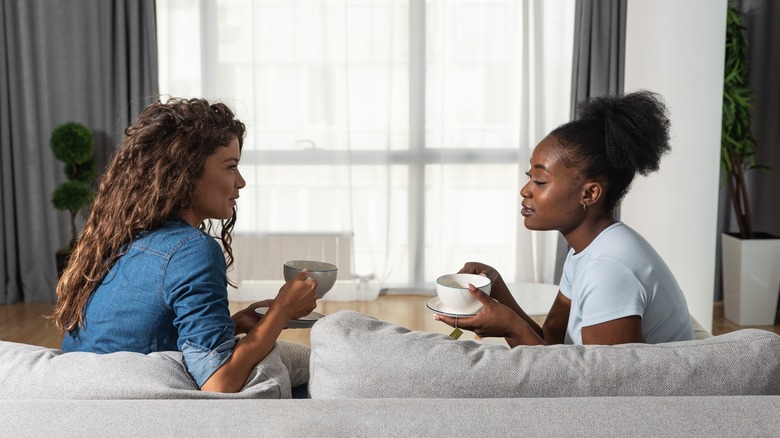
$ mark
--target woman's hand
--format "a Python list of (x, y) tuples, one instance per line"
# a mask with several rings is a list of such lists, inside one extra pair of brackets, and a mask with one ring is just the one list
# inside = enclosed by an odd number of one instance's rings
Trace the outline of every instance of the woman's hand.
[(308, 270), (303, 270), (284, 285), (282, 287), (270, 307), (275, 311), (280, 311), (285, 313), (288, 320), (300, 318), (307, 315), (316, 308), (316, 290), (317, 284), (316, 280), (309, 276)]
[(527, 322), (527, 316), (519, 314), (509, 307), (495, 300), (477, 288), (473, 284), (469, 284), (469, 292), (482, 303), (484, 309), (472, 317), (459, 318), (436, 314), (434, 318), (451, 326), (469, 330), (481, 337), (504, 337), (511, 348), (519, 345), (543, 345), (547, 343), (540, 336), (541, 329), (537, 330), (538, 326), (534, 327)]
[(467, 317), (454, 317), (438, 314), (434, 315), (434, 319), (441, 321), (451, 326), (472, 331), (481, 337), (510, 337), (513, 327), (522, 322), (521, 318), (506, 306), (496, 301), (473, 285), (469, 283), (469, 290), (472, 295), (482, 303), (483, 308), (480, 312), (473, 316)]
[(272, 350), (280, 334), (289, 320), (302, 317), (310, 313), (316, 306), (316, 281), (308, 276), (308, 271), (304, 270), (289, 281), (282, 287), (274, 300), (268, 300), (255, 303), (235, 315), (234, 321), (239, 320), (236, 326), (244, 328), (253, 319), (251, 313), (258, 307), (268, 305), (269, 309), (259, 323), (255, 323), (245, 336), (238, 340), (229, 358), (208, 379), (202, 386), (201, 390), (221, 392), (238, 392), (243, 386), (247, 377), (255, 366)]
[(466, 273), (478, 275), (484, 275), (488, 277), (491, 281), (493, 283), (499, 282), (504, 283), (500, 275), (497, 270), (490, 266), (482, 263), (476, 262), (468, 262), (460, 269), (459, 273)]
[(478, 275), (483, 275), (490, 279), (491, 283), (491, 296), (493, 296), (502, 302), (501, 297), (507, 295), (511, 296), (511, 294), (498, 271), (492, 267), (478, 262), (468, 262), (460, 269), (459, 273), (466, 273)]
[(274, 300), (270, 299), (268, 300), (264, 300), (253, 303), (231, 316), (235, 326), (234, 334), (236, 335), (246, 333), (260, 320), (260, 315), (257, 314), (256, 309), (262, 307), (270, 307)]
[(490, 279), (491, 285), (490, 296), (496, 301), (506, 306), (522, 318), (528, 322), (529, 319), (514, 297), (499, 273), (493, 267), (477, 262), (467, 262), (458, 273), (469, 273), (479, 275), (483, 275)]

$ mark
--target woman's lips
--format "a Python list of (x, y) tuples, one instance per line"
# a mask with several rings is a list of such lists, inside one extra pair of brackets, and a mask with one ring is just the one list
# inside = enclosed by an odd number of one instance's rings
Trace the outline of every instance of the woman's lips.
[(523, 204), (521, 210), (521, 214), (523, 217), (527, 217), (533, 214), (534, 212), (534, 210), (524, 205)]

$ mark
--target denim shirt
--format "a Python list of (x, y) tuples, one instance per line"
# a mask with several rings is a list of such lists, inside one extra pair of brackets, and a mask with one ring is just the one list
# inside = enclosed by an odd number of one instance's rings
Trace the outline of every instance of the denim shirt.
[(65, 335), (62, 345), (62, 351), (84, 351), (102, 353), (125, 351), (144, 353), (180, 350), (187, 370), (199, 388), (229, 358), (235, 345), (234, 326), (228, 307), (226, 265), (221, 247), (214, 238), (176, 217), (166, 222), (164, 226), (138, 236), (112, 268), (87, 302), (84, 323), (76, 330)]

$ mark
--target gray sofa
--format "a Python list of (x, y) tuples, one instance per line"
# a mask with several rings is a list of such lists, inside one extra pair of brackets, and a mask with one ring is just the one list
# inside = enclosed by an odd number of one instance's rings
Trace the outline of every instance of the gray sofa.
[(0, 436), (160, 436), (246, 434), (257, 436), (444, 436), (454, 435), (511, 436), (780, 436), (780, 336), (766, 331), (747, 329), (702, 340), (658, 345), (518, 347), (514, 349), (469, 341), (455, 341), (444, 335), (411, 331), (355, 312), (341, 311), (319, 320), (312, 329), (310, 400), (289, 400), (289, 373), (276, 348), (254, 371), (242, 392), (235, 394), (200, 393), (185, 374), (179, 353), (64, 354), (58, 350), (0, 341)]

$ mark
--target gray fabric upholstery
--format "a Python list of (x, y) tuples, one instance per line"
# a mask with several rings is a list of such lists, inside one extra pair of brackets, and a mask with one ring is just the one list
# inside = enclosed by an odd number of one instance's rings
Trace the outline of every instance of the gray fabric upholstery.
[(289, 372), (290, 381), (293, 388), (307, 383), (309, 379), (310, 348), (308, 346), (283, 340), (277, 340), (277, 346), (279, 347), (281, 360)]
[[(274, 396), (274, 384), (289, 395), (288, 371), (281, 357), (289, 346), (294, 353), (286, 358), (292, 370), (300, 369), (296, 363), (305, 352), (297, 344), (280, 345), (260, 364), (241, 395), (208, 394), (196, 390), (184, 373), (179, 353), (97, 355), (90, 353), (70, 353), (34, 346), (0, 341), (0, 436), (27, 437), (54, 436), (102, 437), (107, 436), (171, 437), (232, 435), (241, 436), (356, 436), (389, 437), (409, 436), (448, 437), (455, 434), (467, 436), (565, 436), (642, 437), (675, 436), (698, 437), (727, 436), (774, 437), (780, 428), (780, 396), (724, 396), (504, 398), (446, 398), (435, 400), (420, 398), (389, 398), (322, 400), (187, 400), (183, 398), (227, 398), (261, 394)], [(318, 353), (348, 354), (334, 362), (339, 378), (365, 380), (364, 384), (386, 392), (391, 379), (405, 390), (416, 385), (430, 396), (438, 395), (413, 375), (429, 376), (431, 369), (465, 368), (496, 387), (518, 381), (507, 374), (516, 368), (485, 365), (493, 356), (524, 350), (454, 341), (445, 336), (413, 332), (351, 312), (341, 312), (319, 320), (312, 334), (319, 344), (312, 349), (312, 384), (324, 377)], [(744, 364), (736, 355), (755, 356), (755, 361), (763, 360), (756, 350), (766, 348), (766, 354), (777, 356), (776, 335), (756, 330), (744, 330), (728, 342), (750, 345), (717, 352), (722, 363), (744, 370)], [(529, 360), (542, 359), (537, 367), (550, 367), (551, 361), (536, 352), (555, 351), (556, 347), (532, 348), (522, 354), (530, 356)], [(393, 367), (407, 359), (407, 377), (399, 378)], [(721, 336), (695, 344), (709, 350), (708, 342), (726, 343)], [(766, 373), (776, 372), (776, 361), (765, 361)], [(583, 367), (569, 364), (572, 374), (585, 373)], [(652, 350), (674, 364), (665, 352), (650, 345)], [(696, 361), (697, 354), (686, 354), (677, 359)], [(373, 363), (366, 362), (361, 349), (375, 358)], [(356, 346), (350, 350), (339, 344), (351, 342)], [(364, 366), (372, 373), (356, 372)], [(509, 376), (502, 382), (495, 376)], [(479, 390), (468, 395), (479, 397)], [(336, 336), (331, 342), (322, 338)], [(569, 353), (557, 354), (566, 359)]]
[(82, 400), (0, 400), (0, 420), (3, 424), (0, 436), (16, 437), (96, 437), (117, 436), (158, 437), (216, 436), (263, 437), (499, 437), (731, 437), (776, 437), (780, 426), (780, 396), (734, 396), (730, 397), (621, 397), (541, 399), (527, 398), (505, 399), (441, 399), (251, 400), (124, 400), (104, 401)]
[(146, 354), (123, 352), (102, 355), (83, 352), (64, 353), (60, 350), (10, 342), (0, 341), (0, 399), (168, 399), (189, 398), (193, 399), (212, 398), (291, 398), (289, 372), (281, 360), (279, 348), (274, 348), (269, 354), (251, 373), (243, 390), (235, 394), (225, 394), (199, 391), (184, 369), (181, 352), (166, 352)]
[(420, 398), (555, 397), (614, 396), (750, 395), (780, 394), (780, 335), (761, 330), (747, 329), (702, 340), (662, 344), (629, 344), (614, 346), (522, 346), (511, 349), (498, 345), (488, 345), (470, 341), (456, 341), (445, 335), (412, 331), (353, 311), (341, 311), (319, 320), (312, 329), (311, 342), (312, 346), (309, 391), (312, 399), (358, 398)]

